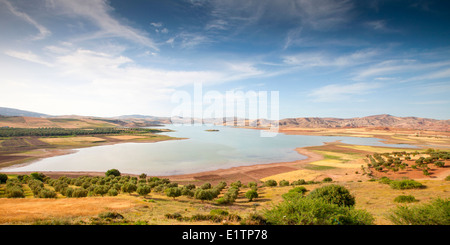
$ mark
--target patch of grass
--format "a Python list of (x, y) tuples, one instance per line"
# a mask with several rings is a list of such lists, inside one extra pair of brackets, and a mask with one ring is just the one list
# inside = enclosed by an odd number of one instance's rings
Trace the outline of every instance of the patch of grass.
[(336, 167), (329, 166), (323, 165), (322, 166), (311, 164), (306, 164), (304, 167), (305, 169), (319, 171), (332, 169), (336, 169)]

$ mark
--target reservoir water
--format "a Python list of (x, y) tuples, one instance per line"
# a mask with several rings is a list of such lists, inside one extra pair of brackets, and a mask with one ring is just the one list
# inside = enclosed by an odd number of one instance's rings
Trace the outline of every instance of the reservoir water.
[[(180, 140), (172, 140), (153, 143), (125, 143), (77, 149), (75, 153), (43, 159), (24, 166), (6, 168), (0, 171), (5, 172), (36, 171), (96, 171), (103, 172), (113, 168), (118, 169), (121, 173), (156, 175), (160, 176), (191, 173), (242, 166), (280, 162), (288, 162), (307, 158), (297, 153), (294, 148), (309, 146), (316, 146), (321, 145), (325, 142), (331, 142), (339, 140), (344, 143), (351, 144), (408, 148), (414, 148), (415, 146), (402, 144), (396, 145), (382, 143), (380, 139), (336, 136), (312, 136), (279, 134), (274, 137), (260, 137), (260, 130), (246, 129), (220, 126), (192, 125), (179, 126), (173, 125), (164, 126), (175, 131), (174, 132), (163, 133), (174, 137), (187, 138)], [(220, 131), (204, 131), (209, 129), (216, 129)]]

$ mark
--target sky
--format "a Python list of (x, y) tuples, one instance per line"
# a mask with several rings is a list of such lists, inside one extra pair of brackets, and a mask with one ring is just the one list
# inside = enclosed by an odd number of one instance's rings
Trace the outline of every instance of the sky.
[(129, 0), (0, 0), (0, 106), (32, 111), (53, 115), (114, 116), (136, 114), (159, 116), (170, 116), (180, 103), (173, 100), (174, 94), (184, 91), (193, 96), (195, 84), (200, 84), (203, 94), (212, 91), (223, 96), (229, 91), (279, 92), (279, 118), (306, 117), (329, 117), (348, 118), (384, 114), (442, 119), (450, 119), (450, 3), (446, 0), (309, 0), (204, 0)]

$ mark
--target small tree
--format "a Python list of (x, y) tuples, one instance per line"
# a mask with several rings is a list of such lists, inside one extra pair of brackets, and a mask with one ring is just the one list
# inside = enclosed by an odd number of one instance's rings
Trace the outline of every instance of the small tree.
[(253, 190), (250, 190), (245, 193), (245, 197), (249, 200), (250, 203), (253, 199), (258, 198), (258, 194), (257, 191), (252, 189)]
[(340, 205), (338, 206), (354, 206), (355, 202), (355, 199), (350, 193), (344, 186), (336, 185), (332, 184), (315, 189), (307, 196), (310, 198), (318, 198), (322, 199), (328, 203)]
[(1, 174), (0, 172), (0, 185), (2, 183), (6, 183), (7, 179), (8, 181), (8, 176), (5, 174)]
[(177, 187), (170, 187), (172, 188), (167, 188), (165, 191), (165, 192), (168, 197), (172, 197), (174, 199), (177, 197), (181, 196), (181, 189)]
[(108, 170), (105, 174), (105, 176), (121, 176), (121, 174), (119, 170), (115, 169), (112, 169)]
[(139, 185), (136, 191), (139, 195), (144, 196), (148, 195), (151, 191), (151, 190), (150, 186), (146, 185)]
[(212, 200), (214, 198), (213, 195), (210, 190), (197, 189), (194, 194), (194, 198), (201, 200), (202, 202), (206, 200)]
[(264, 186), (271, 187), (277, 186), (277, 182), (276, 181), (271, 179), (272, 180), (268, 180), (264, 182)]
[(135, 184), (129, 182), (122, 185), (122, 191), (130, 194), (135, 191), (136, 191), (137, 187)]

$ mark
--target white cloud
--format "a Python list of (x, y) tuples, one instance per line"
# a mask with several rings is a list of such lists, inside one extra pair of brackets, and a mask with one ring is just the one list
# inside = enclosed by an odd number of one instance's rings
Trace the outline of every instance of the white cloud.
[(51, 67), (53, 65), (49, 62), (45, 61), (41, 58), (35, 54), (29, 51), (27, 52), (23, 52), (11, 50), (6, 50), (4, 53), (9, 56), (12, 57), (35, 63), (40, 64)]
[(293, 55), (285, 56), (283, 62), (288, 65), (296, 66), (304, 68), (315, 67), (344, 67), (360, 65), (369, 62), (371, 62), (374, 57), (380, 55), (380, 51), (373, 49), (367, 49), (365, 50), (360, 50), (349, 54), (335, 55), (330, 54), (323, 52), (310, 52), (300, 53)]
[(346, 85), (338, 84), (333, 84), (324, 86), (314, 90), (308, 96), (313, 97), (313, 101), (318, 102), (329, 102), (346, 101), (356, 96), (361, 95), (367, 94), (372, 92), (376, 89), (382, 86), (380, 83), (355, 83)]
[(113, 9), (107, 4), (107, 1), (101, 0), (79, 0), (75, 1), (71, 0), (47, 0), (50, 6), (51, 6), (61, 14), (71, 16), (81, 16), (92, 22), (101, 30), (91, 36), (91, 38), (98, 38), (107, 36), (111, 36), (121, 37), (157, 50), (158, 48), (154, 41), (150, 38), (145, 33), (134, 28), (123, 24), (118, 20), (111, 16), (110, 13)]
[(35, 40), (38, 40), (43, 39), (51, 35), (51, 32), (45, 27), (32, 18), (27, 14), (16, 9), (9, 1), (5, 0), (0, 0), (1, 3), (5, 4), (9, 11), (18, 17), (21, 18), (38, 29), (39, 33), (39, 34), (32, 38)]

